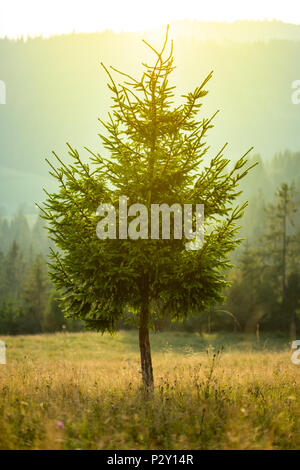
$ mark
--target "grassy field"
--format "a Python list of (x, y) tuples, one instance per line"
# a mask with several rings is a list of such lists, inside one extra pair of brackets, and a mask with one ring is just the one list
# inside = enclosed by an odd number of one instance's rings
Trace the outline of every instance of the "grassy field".
[(7, 346), (7, 365), (0, 365), (0, 449), (295, 449), (300, 447), (300, 367), (291, 363), (291, 351), (288, 342), (274, 337), (263, 337), (259, 340), (241, 335), (206, 335), (179, 333), (158, 333), (151, 336), (156, 391), (151, 399), (146, 399), (140, 387), (141, 378), (137, 337), (137, 332), (121, 332), (113, 337), (92, 333), (62, 333), (53, 335), (2, 337)]

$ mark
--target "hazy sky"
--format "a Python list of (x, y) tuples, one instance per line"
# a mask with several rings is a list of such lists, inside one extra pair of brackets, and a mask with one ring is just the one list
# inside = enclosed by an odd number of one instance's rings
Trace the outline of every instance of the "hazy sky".
[(205, 21), (233, 21), (243, 19), (254, 20), (275, 19), (292, 23), (300, 24), (300, 4), (299, 0), (201, 0), (63, 0), (0, 0), (0, 36), (16, 37), (22, 35), (47, 35), (56, 33), (101, 31), (107, 29), (111, 29), (115, 31), (134, 31), (156, 27), (180, 19), (195, 19)]

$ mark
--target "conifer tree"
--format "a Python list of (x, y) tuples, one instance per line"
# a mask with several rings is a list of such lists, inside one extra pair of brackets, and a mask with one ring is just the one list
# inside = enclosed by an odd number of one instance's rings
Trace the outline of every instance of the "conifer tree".
[[(62, 293), (61, 300), (65, 313), (69, 316), (82, 319), (88, 327), (103, 331), (115, 332), (120, 319), (126, 318), (138, 327), (143, 384), (147, 390), (154, 388), (149, 332), (155, 318), (167, 314), (176, 320), (185, 318), (192, 313), (203, 311), (213, 303), (222, 301), (222, 292), (227, 283), (224, 271), (230, 266), (228, 255), (238, 244), (236, 221), (242, 216), (246, 203), (239, 207), (233, 204), (239, 193), (238, 183), (248, 172), (246, 154), (230, 167), (230, 159), (224, 156), (225, 146), (204, 165), (209, 148), (206, 144), (206, 133), (212, 126), (214, 116), (207, 118), (201, 114), (202, 102), (207, 93), (205, 88), (212, 75), (208, 75), (199, 87), (183, 96), (181, 104), (173, 104), (175, 87), (170, 85), (169, 79), (174, 67), (172, 42), (168, 53), (168, 33), (163, 46), (159, 52), (148, 44), (154, 55), (154, 65), (143, 64), (144, 69), (141, 78), (137, 79), (115, 69), (103, 66), (107, 74), (113, 102), (107, 122), (101, 121), (104, 131), (99, 135), (109, 156), (89, 150), (90, 162), (84, 163), (77, 150), (68, 145), (71, 163), (54, 154), (57, 162), (48, 161), (51, 167), (50, 174), (59, 181), (59, 190), (55, 193), (47, 193), (47, 199), (43, 207), (43, 216), (47, 221), (50, 236), (58, 248), (51, 251), (50, 270), (53, 281)], [(95, 214), (100, 203), (111, 203), (118, 213), (119, 196), (126, 196), (129, 204), (142, 203), (149, 209), (152, 204), (203, 204), (205, 212), (205, 240), (200, 250), (185, 250), (186, 237), (175, 239), (173, 231), (169, 239), (129, 239), (123, 238), (98, 240), (95, 229), (100, 218)], [(119, 85), (114, 78), (117, 73), (124, 81)]]
[(288, 334), (287, 276), (291, 273), (291, 268), (294, 261), (299, 255), (299, 244), (294, 245), (295, 234), (291, 231), (294, 224), (294, 219), (299, 203), (296, 199), (294, 187), (286, 183), (282, 183), (276, 192), (274, 202), (270, 203), (266, 208), (266, 229), (262, 238), (262, 247), (260, 251), (265, 264), (270, 267), (274, 277), (274, 281), (279, 287), (279, 296), (281, 299), (281, 325), (284, 332)]
[(11, 245), (5, 259), (5, 273), (4, 286), (6, 294), (13, 299), (19, 298), (20, 290), (21, 285), (23, 281), (25, 266), (24, 259), (24, 255), (17, 242), (14, 240)]
[(24, 283), (22, 297), (26, 304), (27, 309), (34, 320), (38, 331), (42, 331), (44, 318), (49, 296), (49, 280), (47, 274), (47, 267), (44, 259), (41, 255), (37, 255), (33, 264)]

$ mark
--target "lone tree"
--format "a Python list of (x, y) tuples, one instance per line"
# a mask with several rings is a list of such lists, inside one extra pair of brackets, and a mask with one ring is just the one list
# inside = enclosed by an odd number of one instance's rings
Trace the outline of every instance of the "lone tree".
[[(138, 327), (143, 384), (147, 390), (154, 387), (149, 332), (156, 319), (168, 314), (174, 320), (185, 319), (189, 314), (205, 310), (211, 303), (222, 301), (222, 291), (227, 283), (223, 272), (230, 266), (228, 255), (238, 244), (236, 222), (242, 215), (246, 204), (234, 207), (233, 203), (239, 194), (238, 181), (248, 173), (246, 154), (230, 168), (230, 160), (223, 155), (226, 144), (205, 166), (203, 161), (209, 149), (205, 142), (206, 133), (212, 126), (212, 118), (198, 117), (202, 99), (208, 93), (204, 88), (211, 77), (212, 72), (195, 91), (183, 96), (182, 105), (173, 105), (174, 87), (169, 86), (169, 77), (173, 69), (173, 42), (167, 55), (168, 31), (160, 53), (145, 41), (155, 55), (154, 66), (143, 64), (144, 70), (140, 79), (136, 79), (111, 67), (111, 72), (102, 64), (108, 76), (113, 103), (107, 122), (100, 121), (104, 128), (101, 138), (104, 146), (109, 152), (109, 158), (89, 150), (90, 165), (82, 161), (77, 150), (68, 145), (71, 163), (67, 163), (54, 153), (56, 165), (47, 160), (51, 168), (50, 174), (59, 181), (59, 192), (49, 194), (46, 190), (47, 198), (42, 210), (52, 239), (58, 248), (51, 251), (49, 267), (52, 278), (61, 293), (61, 301), (66, 315), (84, 320), (87, 327), (103, 332), (114, 332), (122, 318)], [(96, 235), (96, 227), (99, 220), (96, 210), (101, 202), (115, 205), (117, 216), (119, 196), (126, 196), (128, 204), (142, 203), (150, 209), (151, 204), (203, 204), (205, 212), (205, 235), (203, 247), (198, 250), (186, 250), (187, 237), (176, 239), (173, 229), (169, 239), (145, 239), (141, 230), (139, 239), (127, 239), (123, 232), (115, 239), (99, 239)], [(114, 72), (120, 74), (125, 82), (117, 84), (113, 77)], [(138, 217), (136, 217), (136, 233), (138, 234)]]

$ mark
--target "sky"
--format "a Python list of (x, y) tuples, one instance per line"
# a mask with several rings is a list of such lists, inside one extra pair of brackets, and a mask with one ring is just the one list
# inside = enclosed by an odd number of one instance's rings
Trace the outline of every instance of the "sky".
[(279, 20), (289, 23), (300, 24), (300, 0), (208, 0), (77, 0), (0, 0), (0, 37), (13, 37), (42, 35), (46, 37), (58, 33), (103, 31), (109, 29), (116, 32), (125, 31), (137, 31), (155, 28), (180, 19), (187, 19), (203, 21), (222, 21), (231, 22), (244, 19), (251, 20)]

